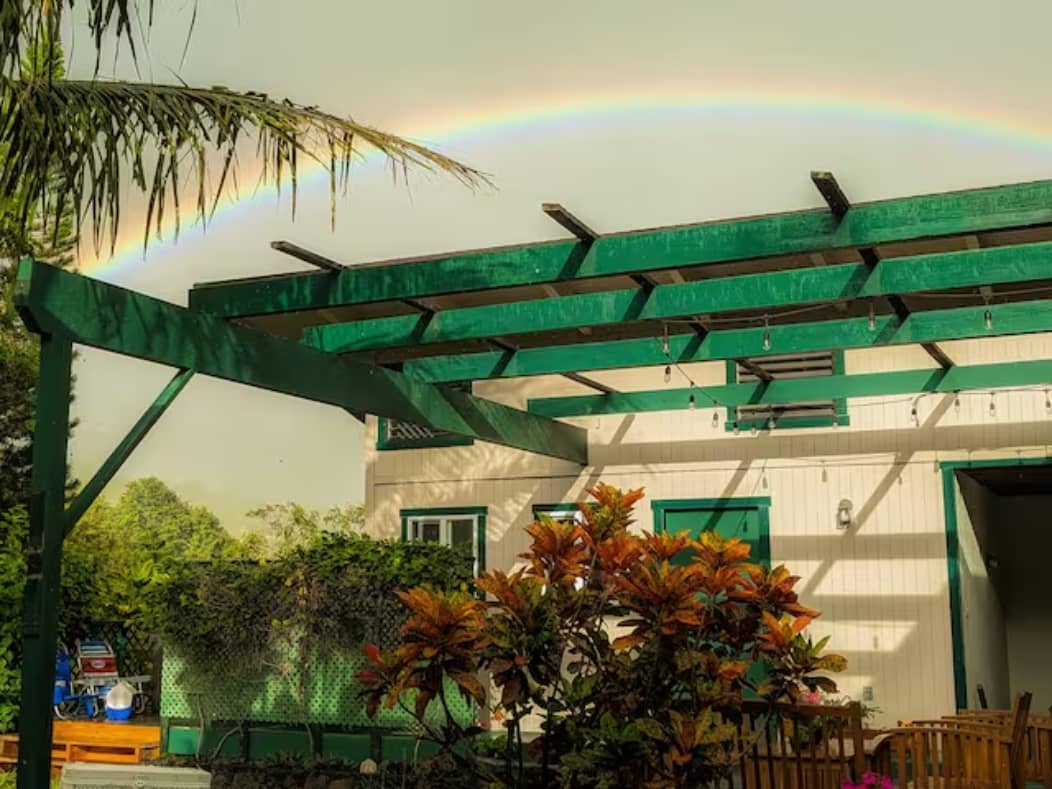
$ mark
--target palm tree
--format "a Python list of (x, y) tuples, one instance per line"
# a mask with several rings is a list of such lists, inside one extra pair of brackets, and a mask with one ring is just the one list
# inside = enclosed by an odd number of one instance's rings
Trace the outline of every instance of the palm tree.
[[(55, 228), (73, 205), (78, 233), (85, 221), (98, 241), (106, 236), (113, 245), (121, 215), (121, 190), (129, 180), (147, 201), (146, 233), (159, 226), (167, 204), (177, 203), (187, 181), (195, 192), (197, 217), (206, 220), (233, 171), (239, 147), (244, 139), (254, 134), (266, 181), (291, 180), (294, 206), (296, 173), (302, 159), (318, 160), (328, 168), (332, 202), (345, 184), (353, 161), (369, 148), (382, 152), (400, 174), (413, 167), (447, 173), (472, 187), (486, 181), (478, 171), (413, 142), (333, 114), (254, 92), (237, 92), (218, 87), (64, 78), (59, 32), (63, 14), (75, 5), (74, 0), (0, 0), (0, 251), (19, 253), (31, 249), (27, 238), (33, 225)], [(112, 36), (137, 57), (137, 28), (152, 21), (154, 0), (88, 0), (88, 28), (97, 56), (102, 56), (104, 36)]]

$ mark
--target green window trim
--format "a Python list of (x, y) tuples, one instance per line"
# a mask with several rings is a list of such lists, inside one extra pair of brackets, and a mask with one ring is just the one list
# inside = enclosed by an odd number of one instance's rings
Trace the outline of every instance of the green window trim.
[(1052, 455), (1047, 457), (1013, 458), (969, 461), (944, 461), (939, 464), (942, 474), (942, 487), (946, 544), (948, 582), (955, 703), (958, 709), (968, 709), (968, 683), (966, 667), (963, 619), (957, 500), (957, 488), (956, 471), (969, 469), (1014, 466), (1039, 466), (1052, 465)]
[[(850, 426), (850, 420), (846, 397), (835, 397), (833, 400), (836, 417), (829, 416), (784, 418), (776, 420), (776, 429), (783, 429)], [(754, 428), (761, 431), (769, 429), (764, 419), (736, 419), (736, 408), (732, 406), (725, 409), (725, 431), (732, 433), (737, 425), (738, 431), (748, 431)], [(843, 350), (833, 349), (832, 353), (833, 375), (845, 375), (845, 354)], [(733, 360), (725, 360), (726, 384), (737, 384), (737, 363)]]
[(463, 507), (447, 507), (413, 508), (400, 510), (401, 532), (402, 541), (409, 541), (409, 522), (411, 518), (427, 517), (471, 516), (476, 519), (475, 549), (476, 567), (476, 575), (480, 575), (486, 568), (487, 518), (488, 508), (484, 506), (467, 506)]
[(564, 502), (562, 503), (541, 503), (532, 505), (531, 510), (534, 517), (540, 514), (547, 514), (559, 512), (579, 512), (581, 507), (580, 502)]
[(758, 532), (757, 539), (761, 550), (754, 559), (770, 567), (771, 561), (770, 538), (770, 513), (771, 497), (739, 497), (737, 498), (712, 498), (653, 500), (651, 504), (654, 532), (659, 533), (664, 532), (665, 514), (669, 512), (701, 510), (756, 510), (758, 517)]

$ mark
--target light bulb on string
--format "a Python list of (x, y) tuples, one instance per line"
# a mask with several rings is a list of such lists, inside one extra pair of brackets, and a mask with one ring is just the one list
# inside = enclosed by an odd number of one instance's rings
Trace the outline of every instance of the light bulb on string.
[(872, 332), (876, 330), (876, 319), (874, 307), (872, 301), (871, 301), (869, 305), (868, 324), (868, 329)]
[(719, 415), (719, 411), (716, 409), (714, 409), (712, 419), (712, 429), (718, 429), (720, 420)]
[(666, 365), (664, 372), (664, 381), (666, 384), (671, 382), (672, 372), (671, 365)]
[(772, 416), (770, 416), (767, 421), (767, 429), (773, 431), (776, 426), (775, 418)]
[(915, 426), (919, 427), (920, 423), (917, 405), (915, 401), (911, 409), (911, 420)]
[(991, 392), (991, 398), (989, 406), (989, 413), (991, 417), (996, 417), (996, 410), (995, 393)]
[(832, 416), (832, 426), (834, 430), (838, 429), (840, 425), (839, 422), (838, 415), (835, 411)]
[(984, 313), (984, 325), (986, 330), (991, 330), (993, 327), (993, 317), (990, 309), (988, 307)]
[(689, 410), (694, 411), (696, 407), (696, 398), (694, 392), (694, 384), (692, 380), (690, 383), (690, 392), (688, 400), (688, 406)]
[(754, 421), (750, 427), (750, 435), (755, 438), (758, 434), (758, 429), (757, 425)]
[(960, 392), (959, 391), (955, 393), (955, 397), (953, 405), (954, 405), (955, 412), (959, 414), (961, 406)]
[(737, 420), (733, 420), (732, 429), (733, 435), (740, 435), (740, 426)]
[(763, 350), (767, 351), (771, 349), (771, 339), (769, 327), (769, 322), (766, 315), (764, 318), (764, 330), (762, 342)]
[(1045, 407), (1046, 415), (1052, 415), (1052, 398), (1048, 389), (1044, 389), (1045, 399)]
[(670, 356), (670, 346), (668, 328), (668, 324), (663, 324), (662, 351), (664, 356), (666, 357)]

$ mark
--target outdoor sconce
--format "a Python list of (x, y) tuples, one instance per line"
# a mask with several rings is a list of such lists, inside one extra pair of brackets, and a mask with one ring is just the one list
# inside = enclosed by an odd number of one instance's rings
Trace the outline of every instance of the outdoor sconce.
[(836, 524), (838, 530), (847, 530), (852, 524), (852, 511), (853, 503), (848, 499), (842, 499), (838, 506)]

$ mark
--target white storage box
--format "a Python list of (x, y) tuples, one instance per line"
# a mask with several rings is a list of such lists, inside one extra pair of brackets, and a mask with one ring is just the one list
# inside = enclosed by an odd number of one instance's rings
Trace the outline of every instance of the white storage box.
[(115, 765), (71, 762), (63, 765), (59, 789), (210, 789), (211, 775), (202, 769), (153, 766), (144, 764), (134, 765)]

